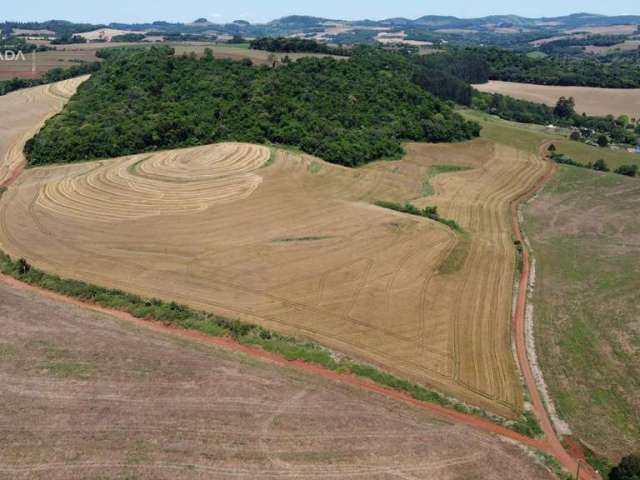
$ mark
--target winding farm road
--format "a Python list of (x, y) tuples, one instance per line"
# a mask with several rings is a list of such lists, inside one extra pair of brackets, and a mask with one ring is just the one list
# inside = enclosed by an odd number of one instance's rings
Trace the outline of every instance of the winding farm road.
[[(590, 480), (596, 480), (600, 478), (589, 466), (583, 463), (579, 465), (578, 460), (572, 457), (563, 446), (556, 432), (539, 393), (531, 365), (529, 361), (526, 343), (526, 308), (527, 296), (530, 274), (530, 254), (519, 222), (518, 211), (520, 205), (535, 195), (557, 171), (557, 165), (549, 160), (549, 168), (547, 172), (538, 182), (533, 190), (512, 205), (512, 218), (515, 238), (523, 244), (523, 267), (520, 279), (516, 307), (514, 314), (514, 330), (518, 360), (530, 397), (534, 412), (544, 432), (544, 450), (555, 457), (570, 473), (575, 474), (580, 471), (579, 479)], [(551, 142), (545, 142), (540, 148), (540, 156), (548, 160), (547, 149)]]
[[(518, 359), (535, 413), (544, 431), (545, 439), (532, 439), (489, 421), (434, 404), (419, 401), (402, 392), (381, 386), (351, 374), (334, 372), (323, 367), (298, 361), (291, 362), (280, 356), (255, 348), (242, 345), (229, 338), (210, 337), (193, 331), (169, 327), (159, 322), (142, 320), (120, 311), (102, 308), (96, 305), (82, 302), (39, 288), (25, 284), (14, 279), (0, 274), (0, 282), (17, 289), (26, 289), (60, 302), (81, 306), (91, 310), (109, 314), (124, 320), (158, 331), (168, 332), (194, 341), (226, 348), (263, 360), (286, 366), (365, 389), (441, 415), (449, 419), (520, 443), (543, 451), (553, 456), (573, 475), (579, 468), (578, 462), (566, 451), (554, 429), (537, 389), (535, 379), (528, 359), (525, 336), (525, 312), (529, 274), (529, 256), (518, 220), (518, 209), (521, 204), (533, 196), (556, 171), (556, 166), (550, 162), (548, 171), (536, 184), (534, 189), (512, 204), (512, 218), (515, 237), (523, 243), (523, 266), (514, 318), (514, 329)], [(0, 187), (7, 187), (15, 181), (24, 167), (25, 162), (22, 152), (25, 141), (38, 130), (45, 120), (59, 111), (80, 83), (80, 79), (14, 93), (9, 106), (16, 109), (16, 116), (23, 108), (33, 108), (32, 114), (24, 116), (31, 118), (31, 125), (23, 119), (11, 135), (4, 135), (5, 145), (0, 134)], [(580, 465), (580, 480), (595, 480), (599, 478), (587, 465)], [(547, 143), (540, 147), (540, 156), (545, 157)], [(5, 118), (11, 118), (10, 112), (1, 111)], [(42, 105), (36, 107), (40, 100)]]

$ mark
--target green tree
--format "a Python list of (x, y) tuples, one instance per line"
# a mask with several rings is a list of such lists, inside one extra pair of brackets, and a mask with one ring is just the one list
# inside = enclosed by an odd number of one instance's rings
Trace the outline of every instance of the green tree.
[(604, 172), (609, 172), (610, 170), (605, 160), (601, 159), (598, 159), (593, 165), (593, 170)]
[(572, 117), (575, 113), (575, 101), (573, 97), (567, 98), (563, 96), (558, 101), (554, 110), (555, 115), (561, 118), (566, 119)]
[(26, 259), (22, 258), (21, 257), (18, 261), (18, 269), (20, 274), (23, 275), (27, 274), (31, 269), (31, 266)]
[(609, 145), (609, 141), (606, 135), (600, 135), (597, 140), (598, 145), (603, 148), (608, 146)]
[(632, 454), (623, 458), (618, 466), (614, 467), (609, 474), (609, 480), (640, 480), (640, 455), (636, 454)]
[(616, 123), (621, 127), (626, 128), (630, 121), (629, 117), (626, 115), (621, 115), (617, 118)]

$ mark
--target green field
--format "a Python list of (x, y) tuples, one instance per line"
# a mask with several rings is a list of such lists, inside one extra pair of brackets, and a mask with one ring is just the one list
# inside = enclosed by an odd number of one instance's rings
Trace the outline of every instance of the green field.
[(481, 136), (499, 143), (510, 145), (520, 149), (534, 153), (538, 152), (540, 144), (547, 140), (557, 140), (556, 144), (559, 153), (563, 153), (580, 163), (593, 163), (599, 159), (604, 159), (612, 170), (624, 164), (636, 164), (640, 166), (640, 154), (630, 153), (623, 150), (613, 150), (609, 148), (603, 148), (593, 147), (583, 143), (567, 140), (571, 130), (565, 129), (551, 129), (539, 125), (518, 123), (503, 120), (485, 113), (471, 110), (462, 110), (461, 112), (467, 119), (474, 120), (481, 124), (482, 128)]
[(463, 116), (469, 120), (473, 120), (477, 122), (482, 126), (481, 137), (503, 144), (512, 146), (521, 150), (527, 151), (531, 153), (537, 153), (541, 144), (548, 140), (561, 140), (566, 138), (569, 134), (569, 130), (557, 129), (552, 130), (542, 126), (531, 124), (524, 124), (503, 120), (491, 115), (478, 111), (465, 109), (460, 111)]
[(532, 243), (537, 264), (537, 274), (534, 298), (536, 343), (544, 375), (561, 417), (568, 421), (575, 435), (598, 452), (617, 460), (619, 456), (640, 449), (640, 304), (638, 300), (640, 293), (640, 181), (613, 174), (602, 174), (576, 167), (560, 166), (558, 174), (548, 183), (543, 192), (525, 211), (525, 229)]
[(640, 166), (640, 154), (627, 152), (623, 150), (613, 150), (606, 148), (593, 147), (582, 143), (570, 141), (557, 144), (558, 151), (582, 163), (592, 163), (600, 159), (604, 159), (608, 165), (612, 170), (622, 165), (626, 165), (635, 164)]

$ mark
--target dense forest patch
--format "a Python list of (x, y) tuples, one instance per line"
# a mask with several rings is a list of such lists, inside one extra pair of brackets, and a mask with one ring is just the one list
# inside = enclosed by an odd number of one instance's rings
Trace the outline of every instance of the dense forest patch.
[(403, 56), (367, 47), (356, 48), (349, 62), (328, 58), (306, 58), (274, 68), (252, 66), (249, 61), (239, 62), (214, 59), (209, 51), (201, 60), (190, 56), (176, 57), (172, 49), (165, 47), (153, 47), (149, 49), (126, 49), (110, 51), (102, 67), (79, 91), (62, 114), (50, 120), (42, 131), (28, 143), (25, 151), (31, 165), (114, 157), (135, 153), (233, 140), (254, 143), (275, 143), (295, 146), (306, 152), (335, 163), (357, 166), (375, 159), (397, 156), (402, 153), (401, 140), (444, 142), (465, 140), (479, 135), (479, 125), (465, 120), (444, 101), (434, 97), (412, 81), (410, 62)]
[[(638, 66), (639, 52), (629, 52), (625, 54), (621, 54), (586, 57), (582, 56), (576, 57), (564, 56), (533, 57), (517, 52), (494, 48), (481, 48), (475, 47), (463, 50), (465, 56), (470, 54), (480, 60), (486, 61), (490, 68), (487, 79), (547, 85), (601, 87), (614, 88), (640, 88), (640, 70)], [(456, 56), (462, 54), (458, 52)]]

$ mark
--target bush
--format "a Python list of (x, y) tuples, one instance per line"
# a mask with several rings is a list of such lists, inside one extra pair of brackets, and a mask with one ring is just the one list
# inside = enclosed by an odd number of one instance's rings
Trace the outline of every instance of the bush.
[(593, 170), (598, 171), (604, 172), (608, 172), (611, 170), (610, 169), (606, 163), (606, 161), (602, 159), (598, 159), (593, 165)]
[(407, 202), (403, 205), (393, 202), (380, 201), (375, 204), (381, 207), (412, 215), (425, 217), (444, 224), (454, 230), (461, 232), (463, 231), (462, 227), (453, 220), (451, 220), (440, 217), (436, 207), (427, 206), (422, 210)]
[(640, 455), (635, 454), (624, 457), (621, 461), (620, 464), (612, 469), (609, 475), (609, 480), (640, 480)]
[(616, 169), (615, 173), (631, 177), (636, 177), (638, 170), (638, 166), (634, 164), (635, 165), (623, 165)]
[(609, 145), (609, 141), (606, 135), (600, 135), (597, 140), (598, 145), (603, 148), (608, 146)]

